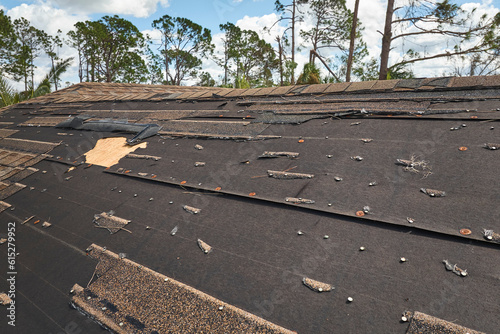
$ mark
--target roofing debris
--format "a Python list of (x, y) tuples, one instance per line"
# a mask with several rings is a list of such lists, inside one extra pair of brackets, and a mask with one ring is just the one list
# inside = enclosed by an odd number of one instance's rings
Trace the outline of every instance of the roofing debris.
[(275, 158), (280, 157), (297, 158), (299, 157), (299, 153), (293, 152), (281, 152), (265, 151), (263, 154), (258, 157), (259, 158)]
[(302, 280), (302, 283), (309, 288), (314, 291), (319, 292), (329, 292), (335, 288), (332, 285), (318, 281), (308, 278), (304, 277)]
[(487, 144), (484, 144), (484, 147), (490, 150), (495, 150), (500, 149), (500, 144), (489, 143), (485, 143)]
[(433, 334), (437, 333), (450, 334), (484, 334), (484, 333), (463, 327), (453, 322), (449, 322), (426, 314), (420, 312), (414, 311), (416, 312), (405, 312), (402, 318), (406, 319), (411, 322), (405, 334)]
[(451, 264), (448, 260), (443, 260), (446, 270), (451, 271), (457, 275), (460, 276), (464, 277), (468, 275), (467, 270), (464, 270), (460, 268), (455, 264)]
[(124, 230), (130, 233), (130, 231), (124, 228), (124, 227), (130, 223), (130, 221), (125, 219), (114, 216), (114, 212), (112, 211), (107, 212), (109, 213), (103, 212), (94, 216), (94, 224), (100, 227), (105, 228), (112, 234), (116, 233), (121, 230)]
[(203, 167), (207, 164), (205, 162), (195, 162), (195, 167)]
[(201, 250), (206, 254), (210, 253), (212, 251), (212, 247), (205, 242), (200, 239), (197, 239), (197, 243)]
[(313, 204), (316, 202), (313, 200), (301, 198), (287, 197), (285, 199), (286, 202), (290, 202), (296, 204)]
[(484, 229), (483, 232), (484, 237), (486, 240), (493, 241), (497, 243), (500, 243), (500, 234), (488, 229)]
[(197, 144), (193, 147), (197, 150), (203, 150), (204, 148), (204, 147), (198, 144)]
[(413, 155), (408, 159), (396, 159), (396, 164), (400, 165), (404, 167), (403, 170), (418, 174), (418, 173), (422, 173), (423, 177), (424, 178), (425, 178), (432, 174), (431, 167), (428, 161), (422, 160), (420, 160), (418, 156), (414, 155)]
[(217, 299), (191, 287), (125, 258), (121, 259), (117, 254), (106, 250), (93, 244), (88, 254), (99, 261), (95, 271), (96, 278), (86, 289), (76, 284), (72, 289), (71, 305), (76, 308), (104, 327), (116, 333), (179, 333), (188, 331), (194, 333), (231, 333), (288, 334), (294, 333), (286, 329)]
[(429, 195), (431, 197), (442, 197), (446, 196), (446, 192), (438, 190), (426, 188), (422, 188), (419, 190), (425, 194)]
[(201, 212), (201, 209), (196, 208), (186, 205), (185, 206), (184, 204), (183, 209), (189, 213), (193, 214), (197, 214)]
[(273, 178), (280, 179), (310, 179), (314, 178), (314, 174), (295, 173), (289, 172), (278, 171), (268, 170), (267, 172), (268, 176)]
[(127, 120), (123, 121), (119, 121), (110, 119), (96, 120), (89, 120), (90, 116), (75, 116), (57, 124), (55, 128), (70, 128), (80, 130), (86, 130), (106, 132), (116, 132), (114, 131), (137, 133), (134, 137), (125, 141), (129, 145), (134, 145), (146, 138), (156, 135), (161, 128), (161, 127), (156, 124), (147, 124), (129, 123)]
[(161, 160), (161, 156), (143, 155), (131, 153), (129, 153), (125, 156), (126, 158), (139, 159), (152, 160), (157, 161)]
[(0, 201), (0, 213), (6, 210), (11, 207), (11, 205), (3, 201)]

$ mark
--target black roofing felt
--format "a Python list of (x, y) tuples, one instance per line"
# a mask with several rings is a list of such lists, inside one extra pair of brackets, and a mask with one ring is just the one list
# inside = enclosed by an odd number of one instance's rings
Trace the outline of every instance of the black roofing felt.
[[(126, 256), (136, 262), (286, 328), (301, 333), (405, 333), (410, 324), (400, 321), (403, 311), (417, 311), (482, 332), (495, 333), (499, 327), (500, 267), (495, 264), (498, 259), (498, 245), (483, 238), (483, 228), (500, 232), (498, 175), (499, 151), (485, 149), (483, 144), (500, 142), (498, 121), (499, 112), (499, 89), (467, 90), (460, 91), (386, 92), (318, 96), (314, 98), (345, 101), (334, 104), (280, 105), (278, 109), (299, 118), (295, 106), (318, 114), (295, 124), (246, 124), (267, 117), (261, 110), (272, 109), (275, 98), (248, 97), (244, 100), (228, 100), (218, 116), (214, 111), (223, 101), (170, 102), (96, 103), (89, 107), (97, 110), (130, 109), (130, 115), (142, 118), (140, 110), (205, 110), (215, 117), (201, 119), (219, 130), (216, 135), (227, 139), (201, 139), (205, 128), (182, 128), (190, 137), (155, 136), (145, 140), (148, 146), (133, 153), (158, 156), (160, 160), (122, 158), (118, 164), (109, 168), (84, 164), (84, 155), (100, 139), (111, 135), (132, 138), (133, 134), (82, 131), (49, 127), (15, 127), (20, 123), (45, 115), (30, 115), (25, 107), (5, 111), (0, 120), (15, 122), (4, 128), (19, 130), (8, 137), (62, 144), (48, 152), (52, 157), (34, 165), (38, 171), (18, 181), (27, 187), (3, 200), (13, 206), (0, 214), (0, 238), (6, 235), (8, 221), (16, 221), (18, 264), (17, 326), (14, 332), (58, 332), (74, 322), (87, 333), (99, 332), (98, 326), (68, 306), (70, 288), (76, 283), (85, 287), (93, 274), (96, 263), (83, 252), (92, 242)], [(398, 98), (424, 98), (434, 101), (467, 95), (469, 99), (439, 105), (439, 109), (466, 110), (470, 112), (415, 116), (407, 113), (404, 118), (369, 115), (370, 108), (384, 110), (388, 102), (407, 110), (431, 111), (433, 103), (408, 108)], [(113, 234), (94, 225), (94, 215), (113, 210), (118, 217), (132, 221), (123, 230)], [(352, 117), (332, 117), (327, 108), (351, 108), (349, 100), (387, 98), (385, 102), (358, 102), (356, 108), (369, 112)], [(335, 286), (332, 292), (316, 293), (301, 284), (304, 276)], [(397, 164), (397, 158), (428, 162), (427, 169), (414, 173)], [(277, 179), (268, 176), (268, 170), (315, 175), (305, 179)], [(298, 157), (258, 158), (266, 151), (299, 153)], [(467, 271), (467, 276), (460, 276), (446, 269), (443, 259)], [(420, 188), (446, 191), (446, 197), (429, 197)], [(276, 139), (254, 140), (230, 139), (239, 136), (266, 135)], [(212, 246), (211, 254), (204, 254), (197, 245), (198, 238)], [(295, 204), (284, 200), (288, 197), (314, 200), (314, 204)], [(6, 261), (2, 261), (0, 292), (5, 289)], [(202, 210), (193, 215), (183, 209), (184, 204)], [(252, 100), (262, 105), (242, 106), (236, 103)], [(355, 214), (367, 205), (371, 209), (360, 218)], [(445, 77), (438, 86), (448, 86), (455, 81)], [(0, 248), (4, 260), (8, 250), (4, 243)], [(0, 318), (5, 320), (6, 307), (0, 307)], [(0, 330), (13, 330), (2, 320)], [(201, 120), (179, 113), (186, 121)], [(460, 229), (468, 229), (473, 233), (462, 236)], [(299, 95), (294, 98), (304, 101), (312, 97)], [(205, 162), (204, 167), (196, 167), (195, 162)], [(43, 229), (44, 220), (53, 225)], [(181, 122), (171, 122), (171, 130)], [(198, 117), (209, 113), (192, 113)]]

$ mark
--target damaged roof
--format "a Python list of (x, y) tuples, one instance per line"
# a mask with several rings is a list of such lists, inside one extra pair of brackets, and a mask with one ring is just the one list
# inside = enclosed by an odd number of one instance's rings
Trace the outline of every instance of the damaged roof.
[[(224, 332), (275, 333), (496, 333), (499, 327), (500, 266), (496, 265), (500, 240), (500, 194), (498, 168), (500, 161), (500, 76), (458, 78), (453, 77), (243, 89), (83, 83), (0, 110), (0, 251), (2, 255), (0, 293), (1, 332), (99, 332), (101, 327), (117, 333)], [(9, 305), (15, 305), (15, 328), (8, 325)], [(14, 275), (16, 293), (6, 281)], [(15, 253), (14, 268), (6, 260)]]

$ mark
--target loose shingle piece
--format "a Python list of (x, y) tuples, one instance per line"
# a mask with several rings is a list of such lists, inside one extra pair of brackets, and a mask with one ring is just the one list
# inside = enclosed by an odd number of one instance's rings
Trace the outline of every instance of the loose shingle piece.
[(330, 284), (324, 283), (319, 281), (304, 277), (302, 280), (302, 283), (309, 288), (314, 291), (319, 292), (328, 292), (334, 289)]
[(112, 234), (116, 233), (125, 227), (130, 221), (122, 218), (116, 217), (112, 211), (108, 212), (109, 213), (103, 212), (100, 214), (94, 216), (94, 222), (97, 226), (105, 228)]

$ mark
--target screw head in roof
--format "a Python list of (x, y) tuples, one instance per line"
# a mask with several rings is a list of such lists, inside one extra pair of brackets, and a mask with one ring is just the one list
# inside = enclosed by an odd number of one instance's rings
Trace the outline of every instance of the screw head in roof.
[(329, 236), (328, 235), (324, 235), (323, 239), (324, 238), (325, 239), (329, 239)]
[(146, 226), (146, 230), (150, 230), (151, 229), (150, 226)]
[(320, 287), (319, 289), (318, 287), (318, 291), (321, 292), (324, 290)]
[(91, 296), (89, 296), (88, 295), (87, 300), (90, 300), (91, 298)]
[(48, 172), (44, 170), (43, 172), (42, 170), (42, 174), (46, 174)]
[(465, 127), (466, 127), (468, 126), (464, 123), (460, 126)]
[(172, 160), (171, 162), (174, 163), (176, 161)]
[(300, 229), (297, 233), (299, 235), (304, 235), (304, 231), (303, 233)]
[(326, 136), (325, 135), (325, 139), (328, 139), (330, 137)]
[(461, 276), (465, 277), (466, 276), (469, 274), (465, 271), (461, 271)]
[(410, 223), (414, 223), (415, 220), (413, 218), (407, 217), (407, 222)]
[(490, 130), (494, 130), (494, 127), (492, 126), (491, 125)]
[(408, 320), (409, 319), (405, 316), (402, 316), (401, 319), (402, 322), (407, 322)]
[(120, 322), (119, 325), (120, 326), (122, 327), (124, 325), (123, 322)]
[(108, 308), (105, 307), (102, 307), (101, 310), (104, 311)]
[(366, 248), (363, 246), (362, 245), (359, 249), (360, 251), (364, 251)]
[(332, 205), (332, 203), (328, 203), (328, 206), (331, 207)]
[(58, 200), (62, 200), (62, 197), (58, 197)]
[(493, 237), (490, 235), (489, 234), (486, 238), (489, 240), (493, 240)]
[(137, 197), (138, 195), (139, 194), (134, 194), (133, 197)]
[(119, 190), (118, 193), (122, 193), (122, 190)]
[(400, 262), (405, 262), (408, 260), (404, 257), (401, 257), (400, 260)]
[(222, 310), (225, 308), (222, 306), (221, 306), (217, 309)]
[(70, 291), (70, 294), (73, 294), (74, 292), (74, 290), (72, 288)]
[(173, 201), (169, 201), (169, 204), (173, 204), (174, 202)]
[(347, 300), (349, 303), (352, 302), (353, 302), (353, 298), (352, 297), (348, 297)]
[(170, 279), (167, 278), (165, 278), (164, 281), (166, 282)]
[(155, 198), (150, 198), (149, 201), (153, 201), (154, 199)]

